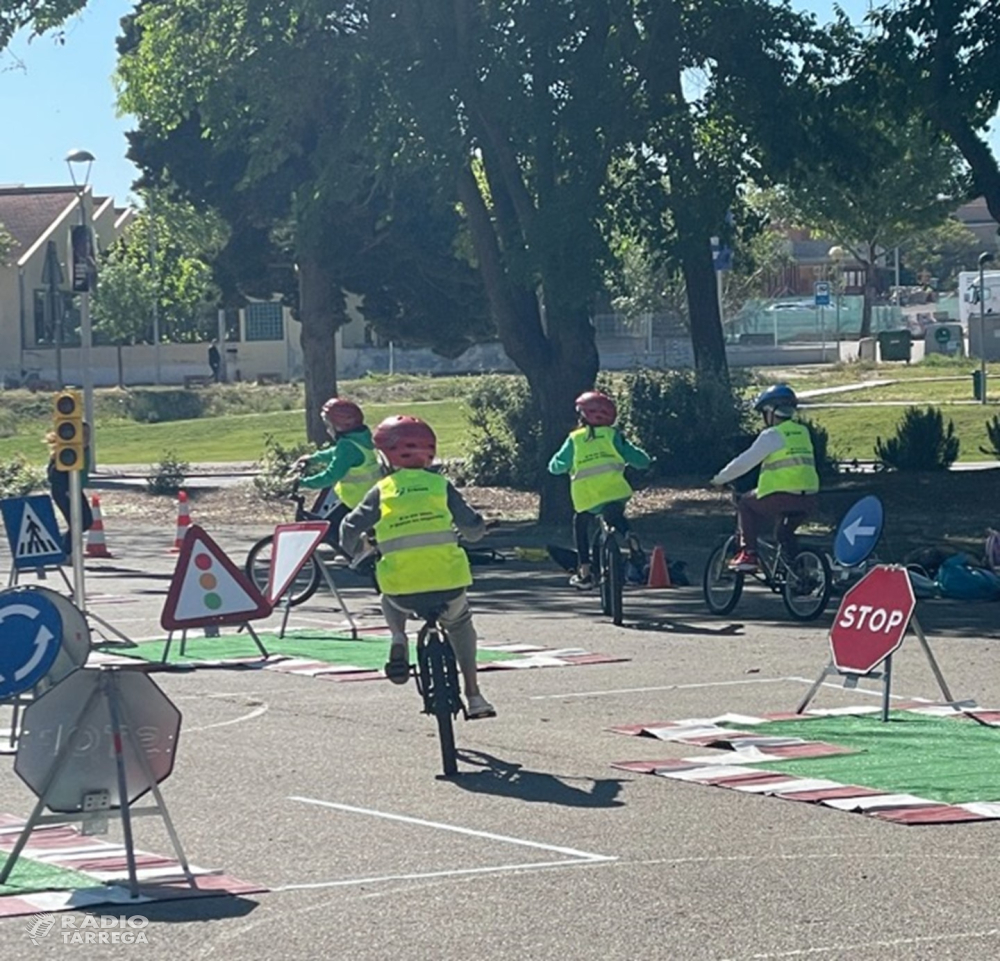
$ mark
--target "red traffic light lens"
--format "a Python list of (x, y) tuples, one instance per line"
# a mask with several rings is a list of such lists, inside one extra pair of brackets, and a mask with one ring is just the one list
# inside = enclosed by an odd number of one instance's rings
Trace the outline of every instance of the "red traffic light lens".
[(77, 400), (74, 396), (67, 394), (63, 394), (56, 398), (56, 411), (63, 416), (72, 416), (78, 412), (78, 405)]

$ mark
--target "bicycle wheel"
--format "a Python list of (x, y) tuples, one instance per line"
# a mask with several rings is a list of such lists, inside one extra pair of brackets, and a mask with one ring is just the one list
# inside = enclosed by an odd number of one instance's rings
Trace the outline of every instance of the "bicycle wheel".
[(457, 674), (449, 642), (438, 633), (433, 632), (428, 638), (427, 652), (430, 663), (431, 687), (431, 696), (433, 700), (433, 710), (437, 723), (442, 761), (443, 772), (446, 777), (457, 774), (457, 760), (453, 722), (456, 701), (458, 696), (457, 685)]
[(703, 574), (703, 593), (706, 604), (712, 613), (722, 615), (730, 613), (736, 606), (741, 596), (744, 583), (744, 573), (730, 570), (728, 565), (737, 552), (736, 536), (731, 536), (711, 554)]
[(609, 536), (605, 539), (603, 554), (603, 583), (607, 585), (608, 608), (605, 613), (609, 615), (616, 626), (620, 626), (623, 621), (623, 564), (621, 550), (615, 537)]
[[(248, 553), (244, 568), (246, 574), (266, 597), (272, 561), (273, 537), (269, 535), (257, 542)], [(295, 606), (308, 600), (317, 590), (322, 576), (319, 569), (319, 562), (313, 553), (296, 576), (291, 586), (291, 605)]]
[(806, 621), (819, 617), (825, 609), (829, 598), (832, 586), (832, 576), (826, 557), (819, 553), (809, 550), (802, 550), (786, 566), (785, 581), (782, 593), (784, 603), (791, 616), (797, 620)]

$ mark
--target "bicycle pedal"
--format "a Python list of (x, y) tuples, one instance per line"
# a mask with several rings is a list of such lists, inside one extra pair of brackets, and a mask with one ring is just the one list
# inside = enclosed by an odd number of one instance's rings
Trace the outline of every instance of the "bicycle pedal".
[(402, 685), (407, 683), (411, 674), (411, 667), (405, 660), (389, 660), (384, 666), (383, 670), (387, 678), (393, 683), (398, 685)]

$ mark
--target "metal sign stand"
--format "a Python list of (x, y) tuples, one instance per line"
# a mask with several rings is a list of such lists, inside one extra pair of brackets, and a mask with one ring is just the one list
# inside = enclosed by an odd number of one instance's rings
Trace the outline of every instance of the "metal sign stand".
[[(144, 750), (137, 737), (136, 728), (122, 702), (118, 690), (118, 668), (101, 668), (98, 686), (90, 694), (60, 747), (39, 793), (39, 799), (0, 872), (0, 885), (5, 883), (36, 826), (43, 824), (62, 824), (80, 821), (82, 834), (105, 833), (109, 817), (121, 818), (128, 871), (130, 898), (139, 898), (139, 890), (132, 827), (132, 816), (159, 815), (162, 819), (185, 879), (194, 887), (196, 883)], [(102, 697), (106, 700), (111, 723), (111, 732), (114, 746), (119, 805), (116, 809), (110, 807), (106, 790), (83, 794), (80, 812), (43, 814), (48, 794), (62, 768), (87, 732), (87, 721)], [(122, 742), (123, 738), (127, 738), (155, 800), (154, 804), (135, 809), (129, 802)]]
[[(882, 680), (882, 702), (881, 721), (888, 722), (893, 655), (889, 654), (883, 662), (883, 670), (873, 670), (865, 674), (839, 671), (834, 665), (832, 658), (796, 708), (795, 713), (800, 714), (804, 712), (828, 677), (838, 677), (842, 679), (844, 690), (857, 689), (860, 679)], [(946, 704), (956, 707), (968, 706), (966, 702), (961, 702), (954, 699), (915, 613), (910, 617), (909, 625), (918, 638)]]
[[(318, 567), (330, 591), (334, 596), (339, 607), (350, 626), (352, 640), (358, 640), (358, 629), (355, 621), (336, 585), (332, 575), (325, 564), (319, 559)], [(291, 599), (292, 585), (286, 593), (282, 623), (279, 632), (279, 638), (284, 638), (291, 609)]]
[[(261, 653), (262, 657), (266, 659), (270, 656), (257, 634), (248, 621), (244, 621), (239, 626), (238, 633), (245, 629), (249, 632), (255, 643)], [(174, 632), (169, 630), (164, 651), (161, 660), (161, 664), (166, 664), (169, 652), (173, 639)], [(185, 654), (187, 635), (187, 629), (181, 629), (180, 654), (183, 658)]]

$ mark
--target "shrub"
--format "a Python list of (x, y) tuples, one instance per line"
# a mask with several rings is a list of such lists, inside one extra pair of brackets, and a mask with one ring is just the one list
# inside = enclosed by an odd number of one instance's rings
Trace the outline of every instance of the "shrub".
[(993, 415), (995, 416), (986, 422), (986, 431), (990, 444), (990, 448), (980, 448), (981, 452), (1000, 459), (1000, 415)]
[(265, 437), (265, 451), (257, 465), (259, 471), (253, 480), (254, 486), (264, 499), (280, 499), (288, 497), (293, 487), (293, 481), (288, 476), (293, 463), (299, 456), (314, 452), (316, 448), (308, 443), (302, 443), (289, 448), (283, 445), (269, 432)]
[(540, 486), (539, 467), (541, 460), (541, 420), (525, 378), (487, 375), (480, 378), (467, 398), (471, 431), (471, 443), (466, 464), (465, 477), (471, 483), (486, 486), (501, 486), (524, 490), (535, 490)]
[(829, 433), (823, 426), (802, 416), (801, 421), (809, 430), (814, 449), (816, 470), (821, 477), (829, 477), (838, 473), (836, 455), (829, 450)]
[(172, 495), (180, 491), (184, 486), (187, 472), (190, 467), (189, 463), (179, 460), (176, 454), (172, 451), (166, 451), (158, 464), (154, 466), (151, 472), (147, 477), (147, 489), (150, 494), (157, 495)]
[(4, 498), (25, 496), (33, 491), (44, 487), (45, 481), (41, 471), (29, 466), (22, 455), (16, 455), (8, 461), (0, 461), (0, 497)]
[(875, 447), (876, 458), (889, 468), (899, 470), (947, 470), (958, 457), (960, 443), (955, 434), (954, 423), (949, 419), (946, 429), (941, 411), (931, 406), (923, 410), (916, 407), (910, 407), (905, 411), (903, 420), (898, 427), (895, 436), (884, 441), (878, 436)]
[(631, 440), (656, 458), (655, 473), (659, 476), (702, 474), (707, 477), (712, 475), (746, 445), (748, 436), (755, 433), (749, 403), (744, 399), (738, 385), (735, 394), (719, 378), (687, 371), (659, 371), (643, 369), (627, 375), (618, 390), (619, 423)]
[(199, 418), (204, 414), (206, 402), (201, 392), (179, 389), (170, 389), (148, 390), (140, 389), (125, 392), (121, 398), (121, 414), (125, 417), (141, 423), (158, 423)]

